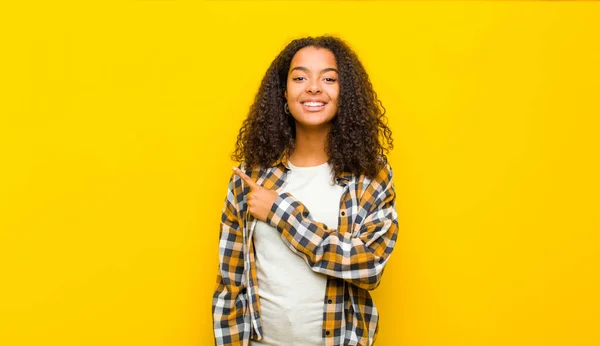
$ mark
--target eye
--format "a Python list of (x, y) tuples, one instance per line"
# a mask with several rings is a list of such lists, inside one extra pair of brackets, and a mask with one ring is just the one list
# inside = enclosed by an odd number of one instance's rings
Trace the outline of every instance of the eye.
[(292, 80), (297, 81), (295, 80), (300, 80), (301, 78), (305, 78), (303, 77), (294, 77), (296, 78), (292, 78)]
[(334, 82), (337, 80), (333, 78), (326, 78), (325, 77), (326, 81), (330, 82)]

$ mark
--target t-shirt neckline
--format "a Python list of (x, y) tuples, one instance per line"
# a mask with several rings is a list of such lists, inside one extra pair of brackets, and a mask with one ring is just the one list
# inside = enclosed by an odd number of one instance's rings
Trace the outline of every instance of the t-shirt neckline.
[(288, 160), (288, 164), (292, 170), (301, 170), (299, 171), (312, 170), (322, 168), (328, 165), (329, 163), (330, 162), (326, 162), (322, 164), (314, 166), (297, 166), (292, 163)]

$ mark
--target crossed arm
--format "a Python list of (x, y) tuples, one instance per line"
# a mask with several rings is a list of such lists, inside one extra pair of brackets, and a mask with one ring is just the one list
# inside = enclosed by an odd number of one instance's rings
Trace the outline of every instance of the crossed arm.
[[(294, 252), (303, 257), (313, 271), (345, 280), (363, 289), (372, 290), (379, 285), (383, 269), (394, 247), (398, 230), (397, 213), (395, 207), (395, 190), (393, 185), (391, 168), (385, 167), (366, 190), (361, 200), (365, 212), (355, 216), (355, 220), (366, 213), (359, 225), (351, 225), (349, 231), (342, 234), (338, 230), (329, 228), (323, 223), (312, 220), (308, 208), (290, 193), (283, 193), (278, 196), (268, 213), (267, 222), (279, 231), (285, 244)], [(355, 226), (359, 227), (357, 235), (352, 235)]]

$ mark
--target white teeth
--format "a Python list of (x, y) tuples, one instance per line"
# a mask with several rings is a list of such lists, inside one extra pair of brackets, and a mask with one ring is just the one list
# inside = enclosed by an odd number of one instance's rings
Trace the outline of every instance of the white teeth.
[(316, 107), (317, 106), (322, 106), (325, 104), (321, 102), (304, 102), (303, 104), (306, 106)]

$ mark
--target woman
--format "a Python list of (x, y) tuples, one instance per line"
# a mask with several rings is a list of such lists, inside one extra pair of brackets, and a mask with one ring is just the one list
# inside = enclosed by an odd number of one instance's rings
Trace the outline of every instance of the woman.
[(366, 72), (356, 55), (341, 39), (330, 36), (299, 38), (288, 44), (272, 63), (264, 76), (256, 98), (240, 131), (232, 158), (241, 163), (232, 173), (223, 210), (220, 231), (220, 262), (213, 302), (214, 337), (217, 345), (373, 345), (378, 329), (378, 313), (368, 291), (376, 288), (395, 244), (398, 226), (392, 171), (385, 154), (392, 146), (391, 132)]

